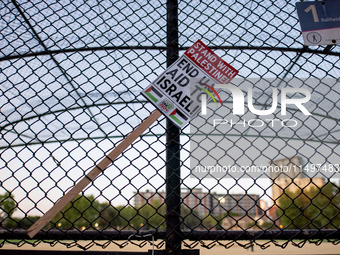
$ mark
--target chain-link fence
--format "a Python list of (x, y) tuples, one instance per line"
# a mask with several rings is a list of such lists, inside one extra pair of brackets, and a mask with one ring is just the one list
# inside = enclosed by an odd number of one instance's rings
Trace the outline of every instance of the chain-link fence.
[[(0, 231), (1, 247), (8, 242), (17, 245), (30, 244), (35, 246), (42, 242), (86, 249), (98, 244), (104, 248), (113, 243), (122, 248), (131, 243), (141, 246), (158, 239), (156, 246), (170, 251), (201, 246), (209, 248), (219, 245), (229, 248), (235, 244), (248, 248), (258, 244), (262, 249), (276, 245), (284, 247), (289, 243), (301, 247), (307, 242), (320, 245), (324, 240), (338, 244), (340, 234), (339, 153), (339, 63), (340, 49), (338, 45), (304, 47), (294, 1), (102, 1), (12, 1), (0, 2), (0, 82), (1, 89), (0, 100), (0, 172)], [(147, 117), (155, 108), (141, 96), (141, 91), (198, 39), (202, 40), (217, 54), (240, 72), (231, 84), (252, 97), (243, 116), (231, 117), (232, 96), (228, 90), (220, 92), (225, 104), (218, 109), (212, 104), (208, 105), (209, 118), (199, 118), (181, 131), (161, 117), (80, 194), (62, 210), (31, 240), (25, 231)], [(306, 94), (282, 92), (285, 88), (307, 89), (312, 98), (301, 104), (292, 104), (292, 98), (304, 100)], [(263, 118), (249, 109), (265, 110), (275, 104), (275, 92), (280, 103), (275, 112)], [(203, 132), (204, 126), (213, 123), (215, 128), (213, 132)], [(287, 100), (286, 115), (283, 115), (282, 100)], [(271, 167), (279, 171), (264, 172)]]

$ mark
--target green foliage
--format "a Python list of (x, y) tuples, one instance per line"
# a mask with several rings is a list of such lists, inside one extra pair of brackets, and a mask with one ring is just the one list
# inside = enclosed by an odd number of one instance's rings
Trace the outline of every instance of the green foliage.
[(159, 200), (155, 200), (151, 205), (147, 204), (141, 208), (140, 209), (140, 214), (143, 218), (145, 222), (144, 225), (145, 225), (145, 229), (165, 229), (165, 216), (164, 218), (166, 211), (165, 204), (160, 205), (160, 201)]
[(339, 213), (340, 207), (340, 198), (339, 189), (334, 183), (327, 183), (322, 189), (312, 188), (307, 191), (293, 193), (288, 191), (278, 200), (279, 208), (276, 212), (277, 215), (280, 219), (280, 221), (284, 228), (298, 229), (309, 229), (330, 228), (332, 229), (340, 227), (340, 217)]
[(250, 228), (254, 228), (258, 227), (258, 225), (256, 221), (252, 221), (246, 224), (246, 229)]
[(275, 224), (271, 221), (266, 221), (268, 222), (263, 222), (259, 227), (262, 229), (275, 229), (277, 228)]
[(161, 206), (160, 201), (156, 200), (151, 204), (145, 204), (139, 208), (135, 208), (130, 206), (120, 206), (116, 208), (118, 214), (115, 219), (114, 223), (117, 228), (126, 229), (145, 229), (143, 230), (152, 229), (165, 229), (165, 217), (164, 219), (165, 211), (165, 206), (164, 202)]
[(95, 200), (93, 196), (85, 197), (78, 195), (75, 199), (64, 208), (61, 213), (54, 217), (52, 223), (49, 227), (55, 226), (61, 229), (71, 229), (74, 223), (74, 228), (82, 229), (93, 228), (106, 229), (111, 228), (128, 230), (131, 229), (165, 229), (165, 222), (164, 218), (165, 212), (165, 205), (156, 200), (151, 204), (145, 204), (139, 208), (135, 208), (130, 206), (122, 206), (114, 207), (108, 203), (100, 203)]
[(99, 203), (99, 208), (100, 216), (98, 220), (97, 219), (98, 227), (101, 229), (105, 229), (109, 227), (110, 226), (115, 226), (115, 227), (119, 226), (117, 223), (118, 210), (112, 206), (108, 203), (101, 203), (100, 205)]
[(218, 220), (217, 222), (216, 218), (209, 214), (208, 214), (203, 217), (202, 225), (203, 223), (204, 228), (209, 229), (211, 229), (216, 228), (216, 227), (218, 223)]
[(182, 204), (181, 211), (181, 215), (183, 219), (181, 226), (182, 230), (192, 229), (200, 227), (201, 220), (197, 211), (195, 210), (193, 210), (183, 205)]
[[(85, 196), (77, 195), (68, 205), (51, 220), (52, 221), (43, 228), (47, 229), (56, 228), (64, 230), (74, 229), (98, 229), (137, 230), (145, 230), (152, 229), (165, 230), (165, 221), (166, 207), (164, 203), (161, 204), (159, 200), (154, 200), (151, 204), (147, 203), (138, 208), (130, 206), (121, 206), (113, 207), (109, 202), (102, 203), (98, 202), (93, 195)], [(208, 214), (201, 218), (197, 211), (182, 205), (181, 210), (182, 221), (181, 226), (181, 230), (200, 229), (222, 229), (221, 225), (224, 218), (233, 215), (237, 215), (230, 212), (216, 216)], [(19, 228), (28, 229), (36, 221), (41, 217), (38, 216), (30, 216), (23, 218), (16, 218), (10, 217), (16, 208), (16, 203), (10, 194), (0, 195), (2, 218), (2, 226), (11, 229)], [(6, 220), (3, 219), (7, 215)]]
[(233, 212), (231, 210), (223, 214), (225, 216), (223, 217), (232, 216), (241, 216), (237, 213)]
[(142, 226), (143, 221), (141, 217), (137, 215), (138, 210), (136, 208), (129, 206), (119, 206), (117, 207), (118, 213), (118, 215), (115, 222), (118, 224), (116, 226), (120, 229), (131, 229), (131, 227), (138, 229)]
[(12, 217), (8, 219), (4, 225), (4, 227), (9, 229), (20, 228), (27, 229), (36, 221), (41, 217), (37, 216), (27, 216), (29, 217), (19, 218), (12, 218)]
[(52, 223), (57, 224), (55, 225), (64, 229), (69, 229), (73, 227), (78, 229), (89, 228), (94, 228), (96, 223), (98, 223), (94, 221), (99, 218), (99, 202), (95, 200), (94, 195), (86, 196), (77, 195), (69, 204), (65, 206), (65, 208), (52, 219)]
[(11, 229), (18, 228), (22, 228), (26, 229), (28, 228), (36, 221), (41, 217), (38, 216), (30, 216), (23, 218), (13, 218), (12, 216), (16, 209), (17, 211), (17, 204), (14, 198), (14, 195), (8, 192), (7, 191), (4, 195), (0, 195), (0, 215), (1, 225), (6, 228)]
[(14, 201), (14, 197), (11, 193), (7, 192), (3, 195), (0, 195), (0, 226), (5, 226), (5, 228), (7, 224), (11, 225), (12, 224), (13, 225), (11, 218), (12, 215), (17, 208), (17, 204), (15, 200)]
[(14, 212), (16, 209), (16, 205), (17, 205), (12, 194), (8, 192), (7, 191), (4, 195), (0, 195), (0, 219), (1, 221), (6, 219), (7, 218), (11, 217), (11, 216)]

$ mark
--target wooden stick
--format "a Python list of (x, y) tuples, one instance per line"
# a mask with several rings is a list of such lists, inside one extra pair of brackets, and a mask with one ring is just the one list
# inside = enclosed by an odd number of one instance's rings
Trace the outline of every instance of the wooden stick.
[(160, 111), (156, 110), (146, 119), (132, 132), (98, 164), (80, 181), (66, 194), (59, 200), (55, 203), (53, 207), (48, 210), (43, 216), (30, 227), (27, 231), (28, 236), (32, 238), (59, 212), (78, 194), (90, 183), (101, 173), (106, 169), (109, 164), (110, 164), (138, 137), (156, 120), (162, 115)]

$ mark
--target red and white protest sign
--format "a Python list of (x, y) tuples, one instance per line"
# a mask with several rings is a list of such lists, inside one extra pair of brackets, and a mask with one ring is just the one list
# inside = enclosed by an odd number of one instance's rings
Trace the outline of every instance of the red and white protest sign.
[(210, 48), (205, 45), (202, 41), (198, 40), (176, 61), (168, 68), (152, 83), (145, 89), (142, 93), (150, 102), (176, 125), (182, 129), (190, 120), (190, 108), (197, 103), (190, 93), (190, 80), (194, 78), (202, 78), (206, 84), (212, 87), (217, 83), (220, 84), (227, 84), (237, 75), (238, 71), (213, 52)]
[(184, 54), (193, 62), (198, 66), (212, 78), (216, 81), (221, 84), (227, 84), (237, 75), (238, 71), (218, 56), (208, 47), (199, 40), (195, 44), (188, 49)]

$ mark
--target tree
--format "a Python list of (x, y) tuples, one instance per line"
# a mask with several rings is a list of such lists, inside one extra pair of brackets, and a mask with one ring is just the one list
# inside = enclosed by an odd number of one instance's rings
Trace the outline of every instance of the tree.
[(144, 229), (165, 229), (165, 216), (166, 210), (164, 202), (162, 205), (161, 205), (159, 200), (154, 200), (151, 204), (147, 204), (139, 208), (138, 211), (139, 215), (143, 218), (143, 223)]
[(99, 218), (99, 202), (95, 200), (94, 195), (86, 196), (77, 195), (70, 203), (65, 206), (65, 208), (52, 219), (52, 223), (58, 227), (64, 229), (76, 228), (80, 229), (87, 228), (95, 228), (96, 223), (98, 223), (94, 221)]
[(4, 195), (0, 195), (0, 217), (1, 225), (5, 225), (9, 218), (11, 218), (12, 215), (17, 208), (17, 204), (12, 193), (8, 192), (7, 191)]
[(320, 189), (312, 188), (307, 191), (302, 192), (294, 192), (287, 191), (279, 198), (278, 202), (279, 208), (276, 213), (280, 220), (280, 221), (284, 228), (297, 228), (301, 229), (305, 228), (309, 229), (332, 228), (340, 228), (340, 217), (339, 213), (340, 207), (340, 193), (339, 187), (332, 183), (328, 183)]
[(160, 200), (154, 200), (151, 205), (148, 203), (138, 208), (130, 207), (132, 206), (123, 206), (117, 207), (118, 215), (117, 220), (118, 226), (124, 229), (165, 229), (165, 204), (160, 204)]
[[(39, 216), (26, 216), (28, 217), (20, 218), (14, 217), (8, 218), (5, 224), (3, 224), (4, 227), (9, 229), (13, 229), (18, 228), (27, 229), (41, 217)], [(50, 224), (49, 227), (51, 227)]]
[(235, 213), (230, 210), (229, 211), (222, 213), (216, 216), (214, 216), (215, 220), (216, 220), (216, 224), (217, 224), (215, 228), (217, 229), (215, 230), (223, 230), (222, 223), (223, 225), (223, 220), (228, 217), (240, 216), (238, 215), (240, 214)]
[(118, 215), (115, 221), (116, 226), (120, 229), (124, 229), (124, 230), (133, 228), (136, 229), (140, 228), (140, 227), (143, 222), (143, 221), (140, 216), (137, 215), (137, 211), (139, 211), (135, 208), (130, 206), (120, 206), (116, 207), (117, 211), (118, 211)]
[(117, 227), (117, 219), (118, 213), (117, 209), (112, 206), (108, 203), (101, 203), (99, 206), (100, 218), (99, 216), (98, 222), (99, 228), (104, 229), (111, 227)]
[(193, 210), (183, 205), (182, 205), (181, 209), (181, 213), (182, 221), (181, 228), (182, 230), (191, 229), (197, 228), (201, 226), (201, 220), (199, 216), (199, 213), (195, 210)]
[(208, 214), (204, 216), (203, 219), (202, 223), (205, 229), (207, 229), (211, 230), (212, 228), (216, 228), (217, 224), (218, 226), (218, 221), (210, 214)]

